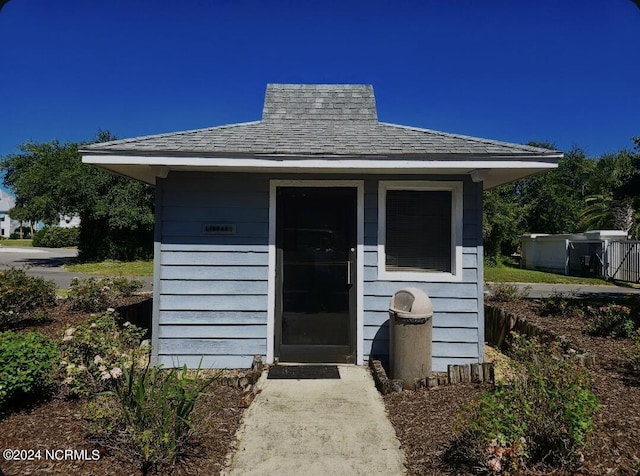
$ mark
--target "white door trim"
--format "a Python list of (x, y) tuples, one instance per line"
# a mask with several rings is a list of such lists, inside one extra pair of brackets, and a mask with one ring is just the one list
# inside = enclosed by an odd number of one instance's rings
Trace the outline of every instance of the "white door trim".
[(357, 245), (356, 254), (357, 258), (356, 275), (356, 365), (364, 365), (364, 326), (363, 297), (364, 257), (364, 180), (290, 180), (270, 179), (269, 205), (268, 285), (267, 339), (267, 352), (266, 359), (269, 364), (274, 364), (275, 344), (276, 261), (276, 192), (278, 187), (348, 187), (357, 189)]

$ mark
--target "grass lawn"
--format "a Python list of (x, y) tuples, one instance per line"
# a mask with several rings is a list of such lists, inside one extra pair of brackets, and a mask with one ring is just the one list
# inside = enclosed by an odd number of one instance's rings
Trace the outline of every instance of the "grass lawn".
[(613, 284), (602, 279), (592, 278), (575, 277), (518, 268), (506, 265), (499, 266), (485, 266), (484, 271), (485, 282), (507, 282), (530, 283), (557, 284), (579, 284), (602, 285), (611, 285)]
[(0, 245), (10, 247), (32, 247), (32, 240), (30, 239), (7, 239), (5, 240), (0, 240)]
[(153, 276), (153, 260), (147, 261), (136, 261), (130, 262), (108, 261), (93, 263), (71, 264), (63, 266), (67, 271), (81, 273), (104, 275), (144, 276)]
[[(532, 283), (561, 284), (578, 284), (611, 285), (611, 283), (601, 279), (591, 278), (573, 277), (550, 273), (528, 270), (506, 265), (484, 267), (486, 282), (509, 282)], [(109, 261), (94, 263), (70, 264), (64, 266), (67, 271), (81, 273), (104, 275), (149, 276), (153, 276), (153, 260), (147, 261), (137, 261), (131, 262)]]

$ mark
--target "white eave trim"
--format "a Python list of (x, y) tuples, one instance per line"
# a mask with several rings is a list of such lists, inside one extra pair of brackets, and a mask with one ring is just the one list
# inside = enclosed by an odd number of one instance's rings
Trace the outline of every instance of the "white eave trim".
[(466, 171), (482, 169), (552, 169), (557, 167), (557, 160), (563, 155), (532, 157), (517, 159), (510, 157), (485, 159), (465, 160), (452, 159), (442, 160), (394, 159), (365, 159), (343, 158), (328, 159), (318, 158), (293, 159), (289, 158), (216, 158), (194, 157), (146, 156), (94, 155), (83, 155), (83, 163), (106, 166), (147, 166), (176, 168), (189, 167), (236, 169), (310, 169), (337, 170), (342, 169), (383, 170), (404, 169), (427, 170), (433, 169), (462, 170)]

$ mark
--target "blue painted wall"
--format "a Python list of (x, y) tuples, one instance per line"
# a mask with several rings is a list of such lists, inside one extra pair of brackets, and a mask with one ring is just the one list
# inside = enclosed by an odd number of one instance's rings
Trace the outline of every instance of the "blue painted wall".
[[(355, 175), (270, 175), (250, 174), (172, 173), (157, 188), (157, 242), (155, 321), (154, 353), (164, 366), (183, 365), (228, 368), (248, 367), (254, 354), (266, 355), (267, 331), (269, 179), (315, 179), (350, 180), (363, 178)], [(434, 370), (444, 370), (449, 363), (477, 362), (481, 355), (483, 343), (481, 185), (471, 182), (468, 177), (418, 176), (365, 176), (364, 283), (364, 352), (366, 361), (371, 353), (383, 358), (388, 351), (388, 306), (392, 294), (402, 287), (414, 286), (424, 290), (432, 299), (434, 308), (433, 355)], [(464, 266), (462, 283), (436, 283), (379, 281), (377, 275), (377, 193), (380, 180), (464, 180)], [(236, 224), (236, 235), (207, 236), (202, 234), (202, 224), (213, 222), (231, 222)]]

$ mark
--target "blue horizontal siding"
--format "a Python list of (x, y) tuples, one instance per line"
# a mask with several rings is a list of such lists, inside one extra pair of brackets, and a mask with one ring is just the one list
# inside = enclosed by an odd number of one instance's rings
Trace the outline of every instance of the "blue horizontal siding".
[(190, 281), (201, 280), (215, 281), (235, 279), (240, 280), (258, 280), (263, 281), (268, 279), (268, 270), (266, 266), (237, 266), (231, 265), (225, 266), (179, 265), (181, 266), (172, 265), (170, 266), (161, 266), (161, 275), (162, 279), (171, 280), (178, 280), (178, 279)]
[(375, 281), (373, 282), (366, 282), (364, 288), (366, 296), (380, 296), (389, 298), (400, 289), (404, 287), (416, 287), (423, 290), (429, 297), (433, 298), (454, 296), (458, 298), (477, 298), (477, 285), (474, 283), (447, 283), (401, 282)]
[[(245, 369), (250, 367), (252, 363), (254, 355), (250, 354), (228, 355), (221, 354), (211, 355), (159, 355), (157, 359), (158, 364), (166, 368), (181, 367), (185, 365), (189, 368), (203, 368), (201, 369), (214, 368)], [(263, 360), (266, 355), (262, 354)]]
[(267, 291), (267, 281), (215, 280), (193, 280), (189, 281), (183, 280), (161, 280), (161, 295), (266, 295)]
[[(266, 355), (267, 310), (269, 186), (267, 178), (243, 175), (175, 173), (163, 182), (163, 206), (160, 214), (162, 234), (158, 307), (159, 317), (158, 361), (166, 366), (179, 365), (230, 368), (249, 367), (254, 354)], [(236, 227), (234, 235), (203, 235), (202, 230), (204, 224), (218, 222), (234, 223)]]
[[(433, 327), (458, 327), (477, 328), (477, 314), (474, 312), (463, 313), (451, 312), (435, 312), (433, 318)], [(387, 322), (389, 318), (388, 310), (383, 310), (379, 311), (364, 311), (364, 320), (368, 325), (375, 326), (380, 326)]]
[[(438, 328), (434, 327), (432, 333), (432, 338), (433, 342), (452, 343), (477, 343), (478, 340), (477, 329), (473, 328)], [(372, 340), (375, 338), (379, 338), (387, 341), (389, 337), (389, 330), (388, 325), (381, 329), (379, 326), (365, 326), (364, 331), (364, 338), (368, 340)]]
[(268, 262), (268, 253), (252, 252), (192, 252), (168, 251), (162, 253), (161, 261), (161, 265), (194, 265), (201, 266), (205, 265), (214, 266), (267, 266)]
[[(437, 297), (433, 297), (431, 300), (434, 312), (477, 312), (478, 306), (478, 302), (477, 298), (471, 298), (467, 299), (454, 297), (441, 298)], [(390, 300), (388, 297), (372, 296), (366, 296), (365, 311), (385, 311), (389, 309)]]
[[(266, 341), (268, 258), (269, 176), (257, 174), (174, 173), (162, 182), (163, 205), (158, 216), (162, 231), (157, 305), (159, 316), (158, 362), (168, 365), (176, 358), (191, 366), (197, 366), (202, 358), (203, 367), (248, 367), (254, 354), (266, 355)], [(416, 283), (378, 279), (377, 258), (378, 180), (435, 180), (434, 176), (370, 176), (365, 180), (364, 241), (364, 358), (368, 358), (372, 346), (379, 350), (388, 347), (388, 306), (391, 295), (402, 287), (415, 286), (425, 290), (432, 300), (435, 313), (433, 320), (434, 331), (433, 358), (434, 370), (444, 370), (448, 363), (469, 363), (477, 360), (479, 354), (477, 337), (481, 315), (481, 285), (478, 280), (482, 263), (480, 215), (477, 200), (481, 187), (464, 178), (463, 275), (460, 283)], [(236, 235), (202, 235), (202, 224), (228, 221), (236, 224)], [(312, 176), (316, 179), (353, 179), (355, 176), (334, 176)], [(287, 179), (308, 177), (282, 174), (279, 178)], [(446, 176), (441, 180), (460, 180), (455, 176)]]
[(224, 339), (220, 338), (213, 338), (209, 339), (194, 337), (189, 337), (185, 338), (160, 338), (159, 343), (161, 351), (161, 355), (225, 355), (262, 355), (266, 353), (266, 339), (262, 338), (249, 338), (245, 339), (235, 338)]
[(266, 326), (267, 320), (267, 311), (240, 311), (236, 310), (226, 311), (219, 311), (209, 310), (199, 311), (177, 310), (165, 310), (160, 317), (160, 325), (177, 324), (175, 325), (197, 324), (214, 326), (221, 325), (233, 325), (244, 324), (253, 325), (258, 324)]
[(230, 311), (266, 311), (267, 307), (267, 295), (247, 295), (240, 297), (233, 295), (222, 295), (218, 296), (200, 295), (161, 295), (159, 305), (161, 311), (166, 310), (207, 311), (207, 310)]
[(266, 339), (266, 328), (262, 325), (225, 325), (227, 326), (218, 325), (214, 326), (210, 325), (160, 325), (159, 334), (159, 338), (192, 338), (192, 337), (217, 339), (222, 338), (236, 338), (240, 339), (255, 338), (262, 338)]

